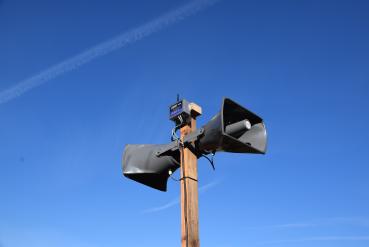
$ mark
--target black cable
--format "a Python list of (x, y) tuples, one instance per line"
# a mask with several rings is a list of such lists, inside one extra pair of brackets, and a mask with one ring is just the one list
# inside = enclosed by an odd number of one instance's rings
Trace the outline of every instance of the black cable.
[(194, 178), (187, 176), (183, 176), (185, 177), (182, 177), (178, 180), (180, 181), (188, 178), (189, 179), (194, 180), (192, 181), (198, 182), (198, 180)]
[(182, 126), (183, 122), (182, 118), (181, 121), (181, 122), (172, 129), (171, 138), (172, 141), (177, 140), (175, 141), (179, 141), (180, 138), (177, 136), (176, 131)]
[(184, 214), (186, 241), (186, 247), (188, 247), (188, 233), (187, 214), (187, 190), (186, 181), (184, 181), (184, 178), (187, 178), (185, 174), (184, 157), (184, 145), (182, 141), (177, 135), (176, 132), (182, 125), (183, 123), (183, 119), (179, 117), (180, 123), (173, 128), (171, 137), (172, 141), (177, 141), (179, 150), (180, 152), (180, 160), (182, 164), (181, 168), (182, 170), (182, 177), (178, 180), (177, 180), (170, 175), (171, 178), (176, 181), (180, 181), (183, 180), (184, 187), (183, 191), (184, 195)]
[(182, 178), (186, 178), (184, 160), (184, 146), (182, 142), (181, 141), (180, 148), (182, 149), (180, 149), (182, 165), (182, 177), (181, 179), (183, 180), (184, 188), (184, 217), (186, 240), (186, 247), (188, 247), (188, 234), (187, 209), (187, 191), (186, 180), (185, 182)]
[(215, 171), (214, 159), (215, 153), (211, 153), (212, 157), (211, 155), (211, 159), (206, 155), (205, 154), (201, 154), (201, 156), (207, 159), (211, 165), (214, 171)]

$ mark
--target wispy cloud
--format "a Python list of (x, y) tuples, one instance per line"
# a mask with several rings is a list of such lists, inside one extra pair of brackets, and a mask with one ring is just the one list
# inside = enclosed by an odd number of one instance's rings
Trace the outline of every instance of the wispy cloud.
[(0, 105), (20, 96), (28, 91), (41, 85), (55, 78), (74, 70), (95, 59), (110, 53), (149, 36), (185, 19), (186, 18), (214, 4), (221, 0), (196, 0), (189, 3), (163, 15), (147, 23), (132, 30), (126, 32), (110, 40), (104, 42), (86, 50), (43, 71), (33, 76), (18, 83), (14, 86), (0, 92)]
[(333, 218), (325, 218), (307, 221), (306, 222), (294, 223), (290, 223), (271, 225), (270, 225), (247, 227), (248, 230), (272, 230), (297, 228), (318, 227), (326, 226), (339, 225), (351, 225), (365, 227), (369, 227), (369, 221), (368, 219), (352, 217), (335, 217)]
[(179, 196), (174, 199), (163, 205), (159, 206), (146, 209), (142, 211), (143, 214), (150, 213), (152, 213), (164, 210), (172, 207), (178, 204), (179, 204), (180, 198)]
[(305, 242), (322, 241), (369, 241), (369, 235), (365, 236), (323, 236), (313, 237), (294, 239), (279, 240), (263, 242), (259, 243), (259, 245), (269, 245), (274, 244), (293, 243)]
[(295, 228), (299, 228), (312, 227), (316, 226), (316, 224), (306, 223), (291, 223), (289, 224), (281, 224), (275, 225), (257, 226), (247, 227), (248, 230), (261, 230), (276, 229), (280, 229)]
[[(158, 212), (172, 207), (178, 205), (180, 201), (180, 197), (178, 195), (176, 198), (163, 205), (146, 209), (147, 210), (142, 211), (143, 214), (150, 213)], [(212, 188), (216, 186), (221, 182), (219, 181), (214, 181), (199, 187), (199, 193), (202, 194), (206, 192)]]
[(322, 219), (320, 220), (321, 224), (330, 225), (349, 225), (365, 227), (369, 227), (369, 219), (360, 217), (336, 217), (334, 218), (330, 218)]
[(199, 191), (200, 193), (204, 193), (214, 187), (220, 184), (222, 182), (218, 181), (214, 181), (212, 182), (211, 182), (200, 187), (199, 186)]
[(66, 247), (64, 246), (73, 247), (100, 247), (100, 245), (93, 243), (92, 239), (81, 238), (72, 232), (66, 232), (61, 229), (56, 229), (49, 226), (46, 227), (42, 226), (33, 225), (32, 228), (26, 228), (19, 226), (13, 226), (10, 224), (6, 225), (0, 225), (0, 231), (2, 235), (1, 237), (3, 242), (0, 245), (1, 247), (12, 246), (42, 247)]
[[(307, 221), (299, 223), (292, 223), (280, 224), (249, 227), (245, 228), (248, 230), (272, 231), (275, 230), (288, 230), (288, 231), (301, 229), (306, 228), (311, 228), (315, 227), (321, 229), (325, 229), (331, 227), (343, 226), (348, 225), (358, 227), (369, 227), (369, 223), (368, 219), (364, 218), (354, 217), (336, 217), (332, 218), (324, 218)], [(363, 236), (315, 236), (303, 238), (293, 239), (287, 239), (267, 241), (263, 242), (257, 243), (257, 245), (265, 245), (295, 243), (302, 242), (325, 241), (369, 241), (369, 235), (365, 235)]]

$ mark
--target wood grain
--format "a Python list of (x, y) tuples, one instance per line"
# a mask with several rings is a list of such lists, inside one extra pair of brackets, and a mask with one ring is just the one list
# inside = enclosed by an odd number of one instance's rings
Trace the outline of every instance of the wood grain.
[[(198, 184), (197, 159), (196, 155), (191, 152), (188, 148), (184, 148), (183, 153), (181, 157), (181, 224), (182, 240), (181, 238), (182, 247), (200, 247), (199, 238), (199, 232), (198, 209)], [(180, 131), (182, 139), (188, 134), (196, 130), (196, 118), (191, 118), (191, 124), (182, 127)]]

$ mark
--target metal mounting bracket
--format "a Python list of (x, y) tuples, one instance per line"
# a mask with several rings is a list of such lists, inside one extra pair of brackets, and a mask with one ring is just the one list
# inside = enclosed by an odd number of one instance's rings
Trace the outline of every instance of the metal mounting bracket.
[[(168, 152), (173, 152), (177, 150), (179, 150), (180, 141), (178, 140), (176, 140), (167, 145), (167, 146), (156, 151), (156, 156), (160, 156), (163, 155)], [(183, 145), (188, 146), (186, 145), (191, 144), (191, 142), (195, 141), (204, 133), (204, 129), (202, 128), (201, 128), (194, 131), (184, 137), (183, 141)]]

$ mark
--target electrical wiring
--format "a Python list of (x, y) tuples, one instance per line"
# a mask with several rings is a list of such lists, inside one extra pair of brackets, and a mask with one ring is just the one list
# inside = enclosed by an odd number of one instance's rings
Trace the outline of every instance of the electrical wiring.
[(210, 159), (207, 155), (203, 154), (201, 154), (201, 156), (207, 159), (215, 172), (214, 158), (215, 154), (216, 153), (210, 153), (211, 157)]
[[(183, 208), (184, 214), (184, 222), (186, 243), (186, 247), (188, 247), (189, 243), (188, 234), (189, 231), (188, 226), (188, 217), (187, 200), (188, 202), (187, 193), (187, 184), (185, 180), (186, 179), (190, 179), (199, 182), (195, 179), (191, 177), (186, 176), (186, 171), (184, 163), (185, 162), (184, 158), (184, 154), (185, 144), (182, 139), (181, 140), (178, 136), (176, 132), (183, 126), (184, 121), (181, 115), (178, 118), (180, 122), (180, 123), (173, 128), (171, 134), (171, 139), (172, 141), (176, 141), (178, 145), (178, 149), (180, 153), (181, 173), (182, 176), (178, 179), (173, 176), (173, 172), (169, 169), (169, 175), (171, 179), (177, 182), (183, 182), (183, 198), (184, 202), (183, 204), (184, 210)], [(208, 153), (212, 155), (210, 159), (206, 154), (200, 154), (200, 155), (208, 160), (214, 171), (215, 169), (214, 162), (214, 158), (213, 158), (215, 154), (214, 152), (210, 152)]]
[[(176, 132), (183, 124), (183, 119), (181, 116), (179, 117), (180, 123), (173, 128), (171, 137), (172, 141), (177, 141), (179, 150), (180, 152), (180, 160), (182, 164), (181, 167), (182, 172), (182, 176), (179, 180), (173, 177), (171, 171), (169, 171), (169, 176), (175, 181), (180, 181), (185, 179), (183, 178), (187, 178), (186, 175), (184, 163), (184, 144), (181, 139), (177, 136)], [(188, 247), (188, 229), (187, 208), (187, 188), (186, 181), (183, 181), (184, 207), (184, 220), (186, 236), (186, 247)]]

